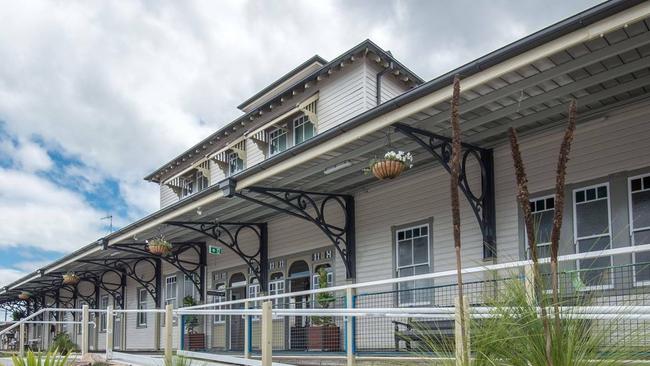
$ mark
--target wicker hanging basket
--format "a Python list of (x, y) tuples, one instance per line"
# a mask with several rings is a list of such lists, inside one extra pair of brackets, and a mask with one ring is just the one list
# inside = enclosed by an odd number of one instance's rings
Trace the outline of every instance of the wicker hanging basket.
[(19, 299), (22, 300), (29, 300), (31, 296), (32, 295), (28, 292), (22, 291), (18, 296)]
[(77, 284), (80, 280), (80, 277), (74, 273), (67, 273), (63, 275), (63, 284), (68, 285), (73, 285)]
[(153, 254), (162, 256), (165, 255), (169, 254), (171, 252), (172, 246), (169, 242), (163, 239), (154, 239), (150, 241), (149, 242), (147, 246), (149, 252)]
[(402, 174), (402, 172), (406, 170), (407, 166), (403, 162), (395, 160), (379, 160), (373, 164), (371, 169), (374, 176), (381, 180), (389, 179), (393, 179), (397, 177)]

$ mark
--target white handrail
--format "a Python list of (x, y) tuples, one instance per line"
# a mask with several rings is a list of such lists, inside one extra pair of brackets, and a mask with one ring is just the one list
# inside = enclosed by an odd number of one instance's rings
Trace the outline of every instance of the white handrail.
[[(356, 289), (366, 287), (382, 286), (412, 281), (430, 279), (449, 277), (458, 275), (456, 269), (452, 270), (424, 274), (405, 277), (393, 278), (366, 282), (335, 286), (325, 288), (300, 291), (282, 294), (261, 296), (259, 297), (198, 305), (180, 308), (177, 310), (188, 309), (198, 309), (211, 308), (244, 303), (254, 301), (264, 301), (297, 296), (311, 295), (319, 293), (341, 291), (349, 289)], [(645, 245), (631, 246), (561, 256), (557, 257), (559, 262), (571, 261), (596, 258), (606, 256), (635, 253), (637, 252), (650, 251), (650, 244), (643, 244)], [(511, 262), (466, 268), (462, 269), (462, 274), (471, 274), (518, 268), (524, 267), (532, 264), (532, 260), (520, 260)], [(546, 263), (550, 262), (550, 258), (544, 258), (539, 260), (540, 263)]]

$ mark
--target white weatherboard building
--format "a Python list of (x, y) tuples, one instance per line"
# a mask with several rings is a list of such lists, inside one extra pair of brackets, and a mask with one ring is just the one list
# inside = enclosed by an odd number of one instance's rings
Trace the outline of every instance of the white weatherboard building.
[[(465, 157), (461, 198), (463, 261), (466, 267), (526, 259), (525, 234), (516, 200), (512, 159), (506, 133), (509, 126), (518, 129), (531, 192), (531, 206), (539, 224), (539, 248), (546, 254), (554, 204), (555, 167), (571, 98), (578, 100), (578, 124), (568, 169), (561, 255), (650, 243), (650, 1), (608, 1), (531, 35), (426, 83), (388, 52), (367, 39), (330, 61), (315, 55), (238, 106), (243, 114), (144, 178), (160, 187), (161, 209), (5, 287), (0, 295), (4, 309), (81, 306), (147, 309), (181, 305), (188, 295), (200, 304), (306, 290), (318, 286), (318, 269), (325, 268), (329, 284), (344, 284), (455, 269), (448, 168), (451, 81), (455, 74), (462, 76), (461, 114)], [(565, 263), (566, 287), (596, 294), (603, 299), (626, 296), (644, 305), (649, 301), (650, 253), (635, 253)], [(356, 307), (453, 305), (453, 281), (444, 279), (378, 287), (357, 295)], [(129, 313), (116, 318), (115, 349), (133, 351), (160, 349), (165, 325), (159, 314)], [(201, 317), (195, 330), (200, 350), (242, 352), (246, 334), (241, 316)], [(394, 337), (400, 325), (385, 319), (358, 322), (355, 351), (404, 351), (406, 345)], [(307, 317), (285, 317), (274, 320), (274, 345), (278, 350), (305, 352), (310, 321)], [(363, 171), (372, 160), (391, 150), (410, 151), (415, 157), (414, 167), (396, 179), (381, 181)], [(146, 241), (162, 236), (174, 245), (170, 256), (149, 254)], [(44, 343), (62, 326), (31, 326), (29, 338)], [(105, 321), (99, 314), (90, 347), (95, 350), (104, 349)], [(295, 308), (315, 306), (312, 296), (295, 296), (274, 305)], [(72, 270), (82, 278), (77, 286), (62, 285), (62, 274)], [(491, 275), (466, 276), (470, 290), (491, 279)], [(259, 347), (259, 323), (252, 318), (251, 349)], [(22, 290), (32, 294), (28, 302), (16, 298)], [(479, 305), (481, 289), (469, 297)], [(344, 349), (342, 332), (338, 344), (332, 351)], [(68, 326), (67, 332), (76, 335), (76, 327)]]

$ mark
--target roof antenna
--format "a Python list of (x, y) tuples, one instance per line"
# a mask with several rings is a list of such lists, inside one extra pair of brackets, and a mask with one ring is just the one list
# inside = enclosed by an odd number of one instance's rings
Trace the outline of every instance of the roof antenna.
[(99, 219), (102, 220), (109, 220), (109, 229), (108, 233), (111, 234), (113, 231), (113, 216), (109, 214), (106, 214), (108, 215)]

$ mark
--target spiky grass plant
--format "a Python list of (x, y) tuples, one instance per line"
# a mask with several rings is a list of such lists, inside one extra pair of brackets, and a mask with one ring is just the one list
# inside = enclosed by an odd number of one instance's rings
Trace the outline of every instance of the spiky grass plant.
[(27, 353), (25, 358), (15, 355), (12, 356), (12, 362), (13, 366), (67, 366), (68, 355), (59, 355), (58, 352), (54, 351), (47, 352), (44, 357), (42, 353), (35, 354), (33, 351), (29, 350)]
[(189, 358), (184, 356), (175, 355), (174, 357), (173, 355), (171, 362), (166, 361), (165, 359), (165, 366), (191, 366), (193, 360)]

